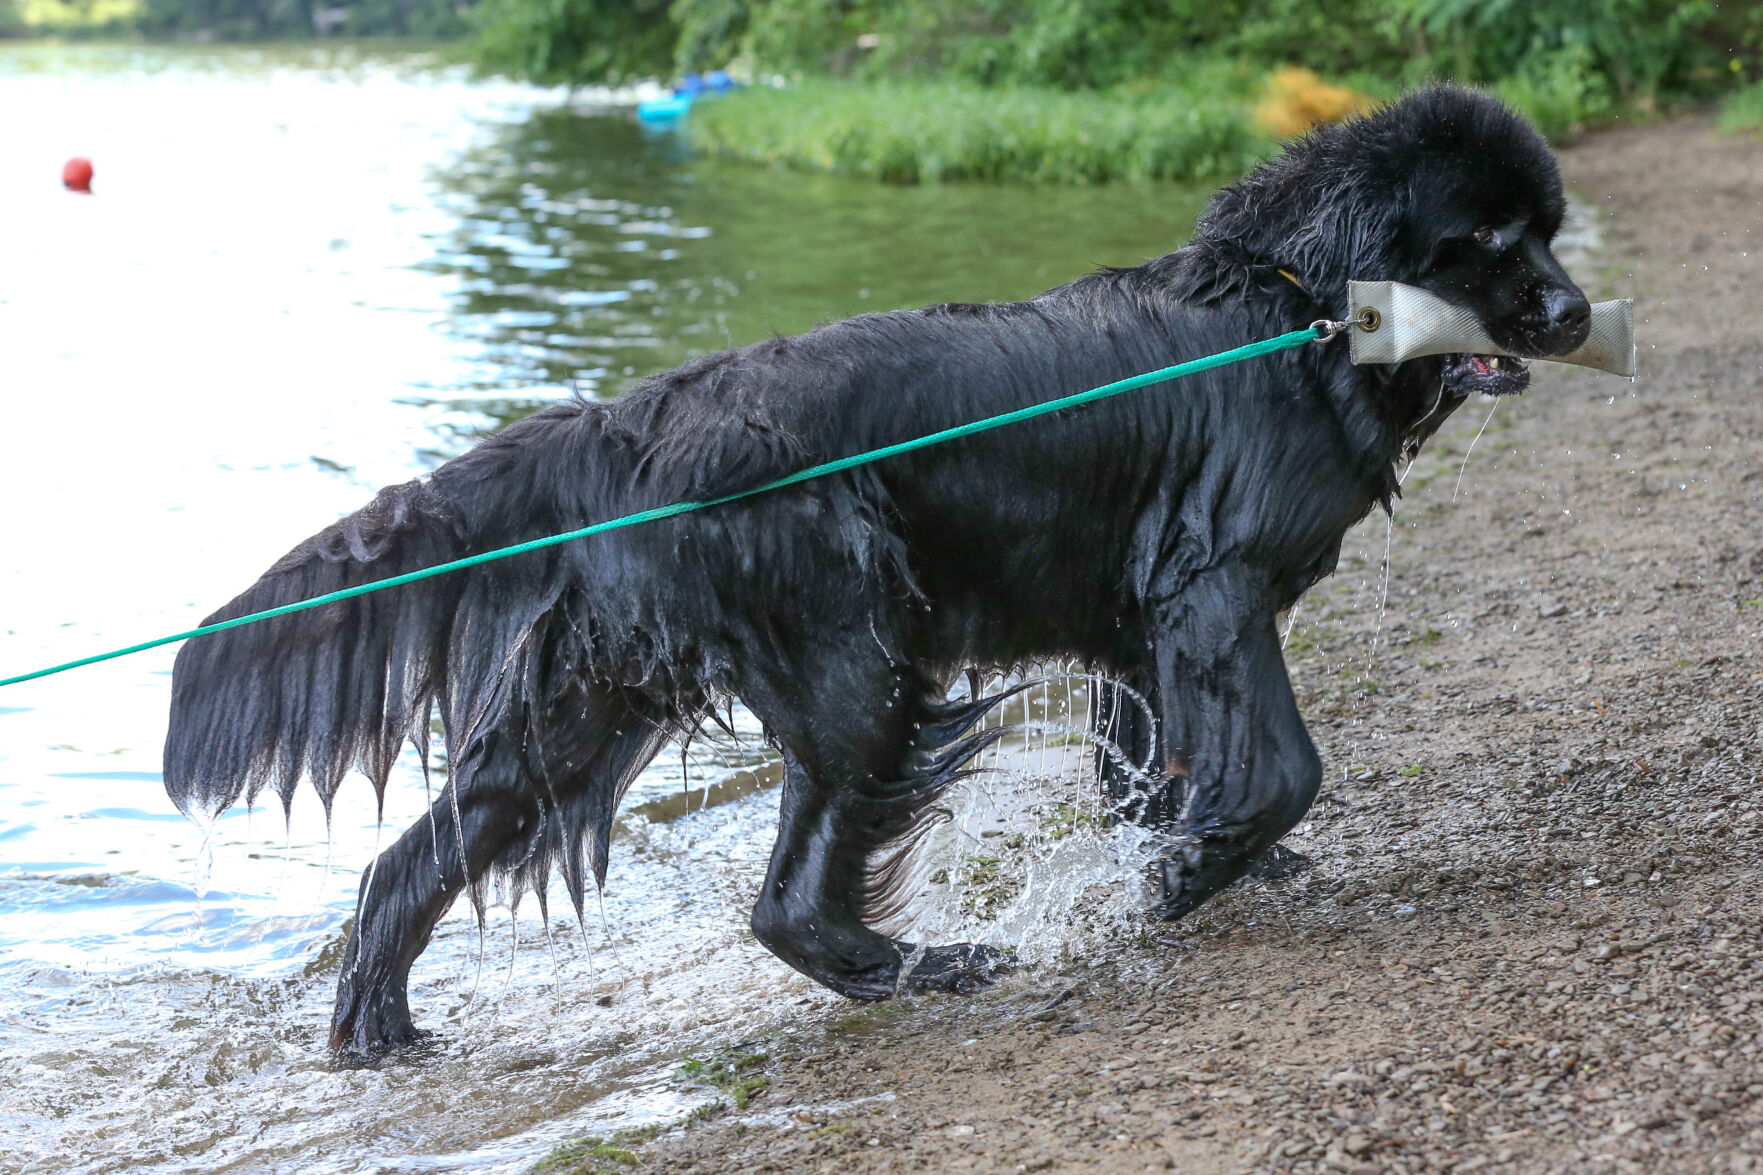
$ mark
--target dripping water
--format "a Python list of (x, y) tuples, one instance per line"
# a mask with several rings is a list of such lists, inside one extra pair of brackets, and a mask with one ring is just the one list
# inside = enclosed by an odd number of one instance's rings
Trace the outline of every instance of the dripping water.
[(1496, 398), (1487, 416), (1473, 438), (1465, 453), (1454, 488), (1452, 498), (1453, 504), (1457, 501), (1466, 469), (1476, 444), (1486, 430), (1499, 406), (1499, 400)]

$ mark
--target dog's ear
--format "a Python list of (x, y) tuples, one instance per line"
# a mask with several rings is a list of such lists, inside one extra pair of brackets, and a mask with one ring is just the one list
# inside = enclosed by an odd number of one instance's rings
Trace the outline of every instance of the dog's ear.
[(1455, 207), (1465, 193), (1497, 192), (1502, 203), (1524, 205), (1546, 222), (1558, 222), (1562, 201), (1558, 171), (1544, 140), (1524, 119), (1490, 95), (1452, 86), (1431, 86), (1368, 114), (1314, 130), (1211, 199), (1178, 268), (1178, 294), (1201, 302), (1247, 288), (1254, 274), (1285, 270), (1333, 314), (1345, 313), (1348, 280), (1413, 280), (1433, 246), (1422, 221), (1441, 205)]
[(1197, 234), (1180, 269), (1181, 294), (1191, 300), (1208, 301), (1244, 288), (1255, 271), (1285, 270), (1321, 304), (1344, 313), (1348, 281), (1401, 276), (1399, 250), (1409, 200), (1404, 185), (1381, 183), (1382, 167), (1370, 166), (1347, 127), (1325, 127), (1289, 145), (1284, 152), (1213, 196), (1199, 222)]

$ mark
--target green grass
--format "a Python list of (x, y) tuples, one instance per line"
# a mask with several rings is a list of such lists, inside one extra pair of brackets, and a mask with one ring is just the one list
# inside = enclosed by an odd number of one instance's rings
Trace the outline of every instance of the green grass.
[[(729, 1047), (706, 1059), (685, 1058), (678, 1075), (694, 1084), (706, 1086), (726, 1095), (699, 1106), (672, 1124), (689, 1129), (724, 1115), (731, 1107), (743, 1110), (770, 1086), (770, 1078), (757, 1071), (768, 1061), (768, 1055)], [(620, 1131), (608, 1137), (591, 1136), (564, 1142), (531, 1168), (530, 1175), (622, 1175), (643, 1161), (642, 1147), (668, 1128), (667, 1124), (656, 1123)]]
[(1763, 82), (1758, 82), (1727, 96), (1720, 104), (1717, 117), (1717, 126), (1724, 131), (1752, 131), (1763, 130)]
[(752, 1098), (765, 1092), (771, 1084), (770, 1078), (756, 1071), (768, 1060), (767, 1054), (729, 1049), (707, 1059), (686, 1058), (680, 1067), (680, 1075), (690, 1082), (710, 1087), (728, 1095), (737, 1110), (745, 1110)]
[(719, 1117), (727, 1111), (728, 1103), (720, 1099), (700, 1104), (686, 1115), (683, 1121), (687, 1129)]
[(1098, 829), (1101, 823), (1094, 812), (1067, 802), (1055, 803), (1051, 812), (1043, 823), (1043, 830), (1049, 840), (1056, 842), (1078, 831), (1088, 831)]
[(573, 1140), (560, 1145), (532, 1168), (533, 1175), (614, 1175), (641, 1162), (641, 1154), (633, 1148), (652, 1139), (659, 1131), (660, 1127), (644, 1127), (620, 1132), (610, 1138), (588, 1137)]
[(960, 906), (964, 913), (983, 920), (994, 920), (999, 909), (1012, 894), (1003, 877), (1001, 858), (991, 855), (975, 855), (964, 862), (959, 880), (962, 887)]
[(695, 106), (687, 128), (695, 148), (710, 154), (791, 169), (835, 172), (906, 184), (947, 181), (1091, 184), (1120, 181), (1186, 180), (1236, 176), (1272, 151), (1275, 143), (1251, 125), (1249, 88), (1232, 76), (1215, 85), (1198, 84), (1179, 90), (1161, 87), (1083, 93), (1033, 88), (988, 88), (966, 83), (932, 81), (871, 83), (810, 80), (782, 88), (759, 87)]

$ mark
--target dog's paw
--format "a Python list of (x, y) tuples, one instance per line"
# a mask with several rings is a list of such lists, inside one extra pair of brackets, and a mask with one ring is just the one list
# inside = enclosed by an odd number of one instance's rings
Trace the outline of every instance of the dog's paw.
[(1289, 879), (1313, 868), (1315, 864), (1313, 859), (1276, 843), (1250, 863), (1244, 880), (1271, 881), (1281, 881)]
[(1204, 897), (1195, 896), (1185, 881), (1185, 862), (1175, 858), (1166, 858), (1153, 862), (1148, 869), (1148, 885), (1152, 898), (1151, 912), (1157, 917), (1172, 921), (1183, 917), (1204, 902)]
[(982, 944), (963, 944), (926, 947), (901, 970), (897, 990), (901, 995), (934, 992), (973, 994), (990, 988), (1015, 965), (1012, 952)]
[(1153, 915), (1168, 920), (1176, 920), (1185, 916), (1244, 875), (1249, 867), (1247, 855), (1231, 842), (1218, 839), (1190, 839), (1174, 846), (1170, 855), (1150, 863), (1147, 880)]
[(329, 1044), (336, 1061), (343, 1066), (372, 1066), (395, 1054), (406, 1057), (427, 1055), (438, 1041), (432, 1033), (415, 1027), (411, 1020), (401, 984), (396, 992), (357, 981), (347, 968), (340, 982)]
[(402, 1031), (383, 1033), (376, 1039), (357, 1039), (353, 1037), (341, 1040), (332, 1036), (332, 1065), (339, 1069), (378, 1069), (390, 1061), (420, 1061), (440, 1052), (441, 1039), (436, 1033), (411, 1026)]

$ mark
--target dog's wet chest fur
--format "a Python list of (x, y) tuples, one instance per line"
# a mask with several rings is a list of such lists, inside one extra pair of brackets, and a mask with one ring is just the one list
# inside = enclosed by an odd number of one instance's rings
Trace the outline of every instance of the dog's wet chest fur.
[(1112, 498), (1104, 501), (1056, 483), (1073, 471), (1049, 469), (1032, 507), (1011, 499), (1006, 481), (994, 486), (1003, 499), (983, 503), (915, 500), (905, 492), (904, 533), (914, 580), (927, 601), (917, 627), (924, 655), (941, 662), (964, 656), (1003, 663), (1036, 656), (1073, 656), (1111, 663), (1140, 644), (1144, 609), (1180, 594), (1196, 573), (1224, 563), (1247, 562), (1265, 570), (1276, 606), (1282, 610), (1335, 568), (1344, 534), (1393, 493), (1394, 465), (1403, 445), (1402, 417), (1423, 414), (1407, 405), (1432, 401), (1425, 378), (1411, 378), (1399, 387), (1382, 386), (1348, 365), (1334, 370), (1333, 386), (1305, 385), (1269, 414), (1263, 404), (1235, 429), (1228, 403), (1218, 411), (1217, 436), (1200, 435), (1192, 462), (1130, 464), (1136, 453), (1116, 463)]

